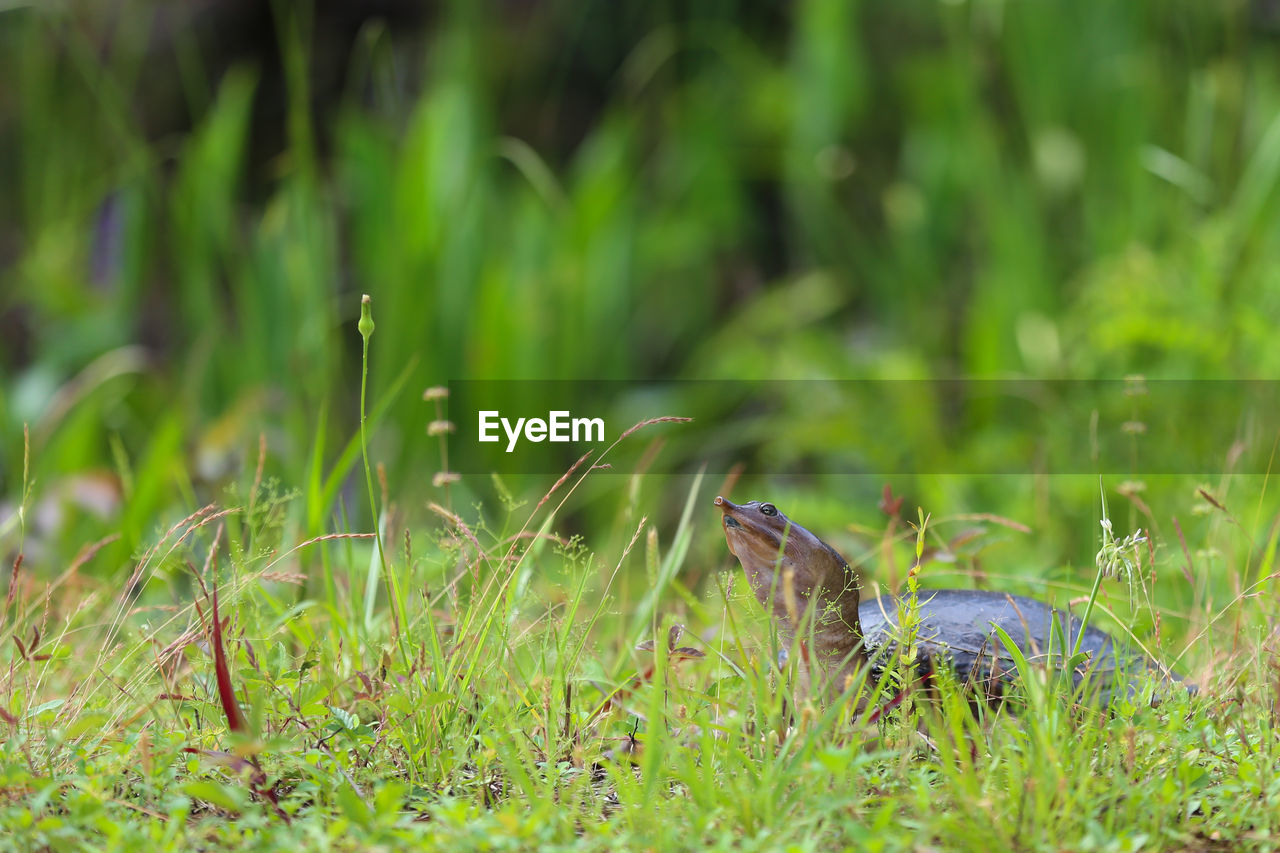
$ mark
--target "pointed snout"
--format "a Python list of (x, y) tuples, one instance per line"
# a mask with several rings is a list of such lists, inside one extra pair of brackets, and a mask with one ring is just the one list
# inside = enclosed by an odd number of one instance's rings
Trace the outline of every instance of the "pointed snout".
[(722, 496), (717, 496), (714, 500), (714, 505), (720, 508), (723, 514), (724, 523), (728, 527), (742, 527), (738, 520), (732, 513), (742, 508)]

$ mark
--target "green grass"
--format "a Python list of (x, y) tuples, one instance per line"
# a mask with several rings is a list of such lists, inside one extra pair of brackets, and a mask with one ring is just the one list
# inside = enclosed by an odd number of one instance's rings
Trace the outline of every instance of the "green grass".
[[(697, 415), (701, 444), (670, 423), (644, 428), (615, 451), (616, 471), (518, 477), (503, 470), (442, 483), (448, 437), (423, 435), (448, 402), (420, 400), (422, 388), (472, 378), (932, 379), (1264, 378), (1276, 375), (1280, 73), (1266, 4), (1095, 0), (800, 1), (785, 15), (766, 3), (640, 4), (615, 22), (593, 5), (552, 0), (517, 23), (481, 3), (455, 3), (421, 31), (364, 24), (335, 91), (318, 92), (307, 68), (325, 59), (317, 14), (305, 3), (275, 2), (280, 67), (238, 63), (221, 73), (196, 35), (152, 42), (150, 3), (110, 21), (86, 4), (0, 4), (0, 117), (0, 591), (0, 845), (19, 849), (382, 846), (413, 838), (469, 847), (1128, 850), (1274, 849), (1277, 843), (1276, 497), (1268, 410), (1205, 412), (1206, 386), (1059, 408), (1050, 447), (1087, 447), (1093, 407), (1153, 428), (1121, 437), (1133, 458), (1102, 481), (1116, 542), (1140, 528), (1152, 544), (1133, 583), (1096, 578), (1099, 479), (1089, 466), (993, 474), (1037, 437), (998, 406), (955, 412), (946, 392), (924, 382), (837, 401), (801, 383), (776, 385), (757, 407), (636, 393), (609, 416)], [(771, 671), (771, 633), (725, 549), (710, 498), (767, 497), (844, 551), (873, 590), (900, 589), (916, 556), (915, 509), (929, 513), (920, 583), (1005, 589), (1090, 607), (1090, 621), (1140, 641), (1203, 687), (1199, 696), (1119, 705), (1112, 716), (1069, 708), (1052, 690), (1028, 690), (1026, 711), (970, 717), (951, 692), (868, 724), (841, 707), (810, 706)], [(1160, 474), (1162, 416), (1189, 445), (1207, 418), (1230, 427), (1201, 474)], [(249, 731), (233, 734), (217, 689), (211, 591), (217, 586), (229, 676)], [(378, 321), (362, 372), (358, 295), (368, 292)], [(671, 624), (706, 658), (664, 663)], [(671, 474), (640, 474), (620, 463), (660, 450)], [(656, 674), (604, 714), (600, 703), (653, 664)], [(908, 500), (893, 520), (875, 508), (885, 482)]]
[[(366, 567), (379, 561), (370, 534), (342, 533), (298, 541), (285, 524), (293, 498), (257, 481), (236, 505), (208, 505), (164, 531), (138, 560), (132, 584), (96, 579), (76, 565), (49, 587), (21, 576), (2, 628), (16, 650), (3, 706), (10, 735), (0, 753), (6, 796), (0, 815), (14, 849), (304, 845), (356, 849), (414, 841), (473, 847), (859, 849), (1269, 849), (1274, 846), (1280, 772), (1275, 659), (1255, 590), (1164, 619), (1158, 654), (1168, 662), (1185, 643), (1191, 651), (1177, 666), (1201, 679), (1199, 696), (1166, 689), (1153, 709), (1151, 682), (1107, 712), (1073, 704), (1032, 665), (1019, 662), (1029, 688), (975, 719), (958, 685), (944, 680), (937, 698), (918, 694), (876, 723), (867, 718), (890, 694), (855, 714), (857, 700), (815, 705), (770, 666), (769, 629), (740, 576), (723, 560), (699, 590), (686, 588), (690, 538), (719, 540), (704, 483), (695, 480), (670, 546), (644, 518), (621, 549), (555, 536), (560, 516), (593, 472), (583, 465), (536, 503), (462, 518), (442, 509), (443, 527), (385, 512), (386, 564), (405, 598), (399, 619), (381, 584), (365, 582)], [(706, 655), (675, 666), (663, 640), (650, 651), (632, 651), (634, 638), (664, 638), (676, 622), (689, 628), (682, 641)], [(884, 536), (897, 558), (920, 557), (946, 521)], [(1234, 525), (1206, 543), (1228, 562), (1253, 559)], [(218, 699), (217, 647), (226, 648), (235, 712)], [(641, 568), (652, 590), (641, 602), (619, 589), (619, 575)], [(1177, 584), (1180, 553), (1162, 548), (1152, 569)], [(1155, 617), (1145, 564), (1130, 606)], [(920, 580), (942, 583), (947, 568), (924, 557)], [(1202, 577), (1205, 600), (1230, 586)], [(225, 624), (212, 628), (215, 589)], [(324, 589), (315, 582), (320, 564), (333, 576)], [(1272, 549), (1258, 574), (1272, 574)], [(1136, 638), (1154, 646), (1151, 627)]]

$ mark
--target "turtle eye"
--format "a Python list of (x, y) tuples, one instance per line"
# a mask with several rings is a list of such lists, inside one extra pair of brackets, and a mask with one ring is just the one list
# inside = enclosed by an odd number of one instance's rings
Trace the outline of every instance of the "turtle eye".
[(761, 505), (760, 510), (763, 515), (771, 517), (776, 516), (778, 512), (775, 506), (769, 503), (765, 503)]

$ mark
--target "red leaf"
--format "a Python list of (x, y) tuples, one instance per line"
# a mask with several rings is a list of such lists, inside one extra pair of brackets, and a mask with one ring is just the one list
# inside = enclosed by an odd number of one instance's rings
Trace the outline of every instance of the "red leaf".
[(873, 713), (869, 718), (868, 722), (872, 724), (876, 723), (886, 713), (902, 704), (907, 695), (907, 690), (901, 690), (884, 705)]
[(222, 623), (219, 616), (218, 589), (215, 578), (212, 585), (212, 617), (213, 625), (211, 638), (215, 657), (215, 669), (219, 698), (231, 730), (237, 732), (247, 732), (247, 726), (236, 699), (225, 654)]
[(885, 482), (881, 499), (878, 506), (882, 512), (891, 517), (896, 517), (899, 513), (904, 499), (901, 497), (894, 498), (890, 484)]

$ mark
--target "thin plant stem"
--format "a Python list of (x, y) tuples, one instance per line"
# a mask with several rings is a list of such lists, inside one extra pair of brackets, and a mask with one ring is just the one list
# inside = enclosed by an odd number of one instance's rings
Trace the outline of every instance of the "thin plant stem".
[(366, 293), (362, 298), (360, 320), (358, 326), (362, 339), (362, 361), (360, 403), (360, 442), (367, 489), (374, 526), (375, 539), (378, 561), (371, 564), (369, 581), (366, 586), (366, 629), (372, 610), (372, 590), (377, 581), (371, 576), (380, 568), (386, 588), (393, 624), (393, 636), (407, 666), (411, 663), (401, 630), (404, 621), (399, 591), (394, 578), (387, 565), (381, 527), (382, 517), (378, 509), (368, 455), (366, 428), (366, 405), (369, 341), (375, 329), (371, 314), (371, 297)]

